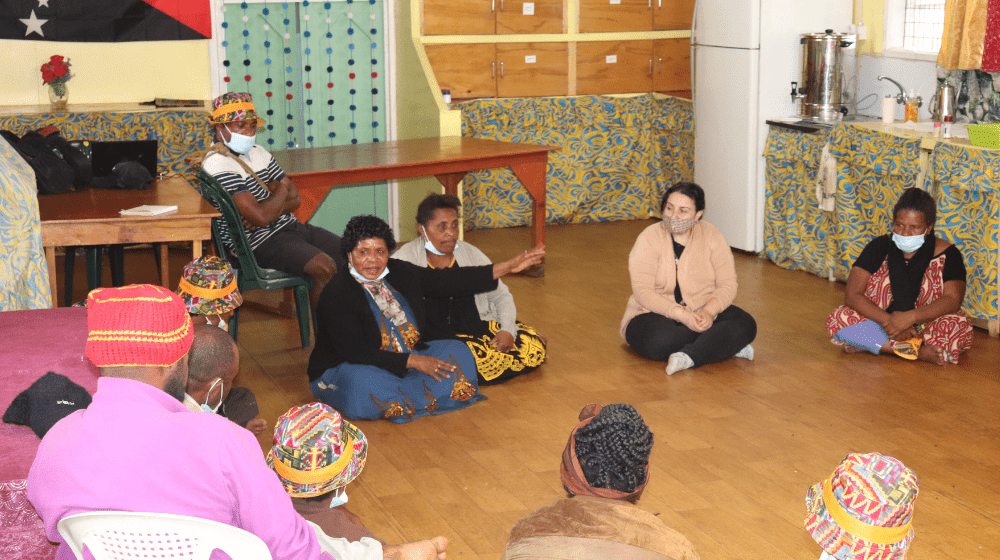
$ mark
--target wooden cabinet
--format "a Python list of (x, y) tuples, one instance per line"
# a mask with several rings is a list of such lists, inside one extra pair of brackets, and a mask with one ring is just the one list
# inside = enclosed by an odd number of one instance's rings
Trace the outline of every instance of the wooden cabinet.
[[(653, 41), (653, 91), (668, 93), (682, 97), (690, 97), (691, 83), (691, 61), (690, 38), (680, 39), (662, 39)], [(687, 95), (679, 94), (687, 91)]]
[(472, 35), (565, 33), (563, 13), (564, 5), (563, 0), (422, 0), (422, 35)]
[(580, 32), (611, 32), (634, 31), (652, 31), (652, 3), (657, 0), (579, 0), (579, 12)]
[(589, 42), (577, 44), (577, 94), (584, 95), (619, 93), (636, 93), (652, 91), (652, 61), (653, 50), (652, 41)]
[(564, 43), (513, 43), (496, 45), (499, 68), (497, 87), (499, 97), (529, 97), (564, 96), (568, 94), (568, 45)]
[(669, 30), (690, 29), (692, 23), (695, 0), (653, 0), (653, 30)]
[(422, 0), (422, 35), (490, 35), (496, 33), (496, 26), (493, 0)]
[(496, 34), (537, 34), (564, 33), (565, 29), (563, 12), (564, 6), (564, 0), (536, 0), (532, 1), (512, 0), (496, 0), (497, 4), (496, 21)]
[(426, 53), (441, 89), (450, 90), (453, 99), (465, 99), (477, 97), (493, 97), (497, 96), (496, 65), (496, 46), (492, 44), (442, 44), (440, 45), (425, 45)]

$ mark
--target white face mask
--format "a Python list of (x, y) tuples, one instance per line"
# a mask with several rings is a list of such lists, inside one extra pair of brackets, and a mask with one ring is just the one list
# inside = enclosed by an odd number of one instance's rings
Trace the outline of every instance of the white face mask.
[(238, 154), (245, 154), (255, 145), (255, 135), (251, 136), (242, 135), (233, 131), (226, 126), (231, 135), (230, 140), (223, 142), (229, 149)]
[[(207, 394), (206, 398), (206, 402), (200, 405), (202, 411), (212, 413), (216, 413), (222, 404), (222, 396), (224, 388), (224, 383), (220, 378), (211, 386)], [(213, 408), (208, 405), (208, 400), (216, 384), (221, 384), (220, 388), (220, 392), (219, 403)]]
[[(218, 316), (219, 318), (219, 322), (216, 326), (224, 331), (228, 332), (228, 324), (222, 316)], [(213, 324), (207, 315), (205, 316), (207, 324)]]
[(438, 251), (429, 238), (426, 233), (426, 229), (421, 225), (421, 233), (425, 239), (425, 249), (433, 254), (444, 257), (445, 253)]
[(340, 488), (332, 492), (334, 493), (330, 503), (330, 508), (338, 507), (338, 506), (346, 504), (348, 501), (348, 497), (344, 488)]

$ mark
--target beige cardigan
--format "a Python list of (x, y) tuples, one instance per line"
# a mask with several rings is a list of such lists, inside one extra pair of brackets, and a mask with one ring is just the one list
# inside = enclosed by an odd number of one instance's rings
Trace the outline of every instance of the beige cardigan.
[(704, 308), (715, 317), (733, 303), (737, 290), (737, 279), (732, 251), (719, 230), (707, 222), (700, 221), (691, 229), (691, 237), (676, 266), (670, 233), (662, 222), (648, 226), (638, 237), (629, 255), (629, 268), (632, 290), (620, 328), (620, 335), (624, 338), (627, 325), (635, 316), (648, 312), (654, 312), (676, 320), (684, 308), (674, 299), (674, 288), (679, 279), (683, 299), (690, 310), (697, 311)]

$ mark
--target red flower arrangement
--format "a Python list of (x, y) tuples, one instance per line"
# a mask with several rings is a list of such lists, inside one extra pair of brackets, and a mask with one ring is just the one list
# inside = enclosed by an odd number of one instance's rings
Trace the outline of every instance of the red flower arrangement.
[(72, 76), (69, 71), (70, 65), (69, 59), (59, 55), (52, 55), (49, 61), (41, 66), (41, 71), (44, 84), (51, 85), (58, 95), (65, 95), (65, 84)]

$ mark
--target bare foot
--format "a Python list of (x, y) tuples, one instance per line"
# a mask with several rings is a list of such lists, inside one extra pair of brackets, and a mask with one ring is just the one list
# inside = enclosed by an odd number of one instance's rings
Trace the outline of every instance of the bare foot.
[(851, 354), (863, 352), (865, 351), (861, 349), (850, 345), (845, 344), (844, 346), (843, 344), (843, 351), (846, 353)]
[(939, 365), (944, 365), (947, 361), (946, 351), (941, 347), (924, 344), (918, 351), (918, 359), (924, 361), (935, 363)]
[(443, 536), (437, 536), (432, 539), (383, 547), (383, 558), (386, 560), (446, 560), (446, 555), (445, 549), (448, 543), (447, 538)]
[(543, 344), (546, 344), (547, 346), (548, 338), (548, 337), (536, 331), (536, 335), (542, 340)]

